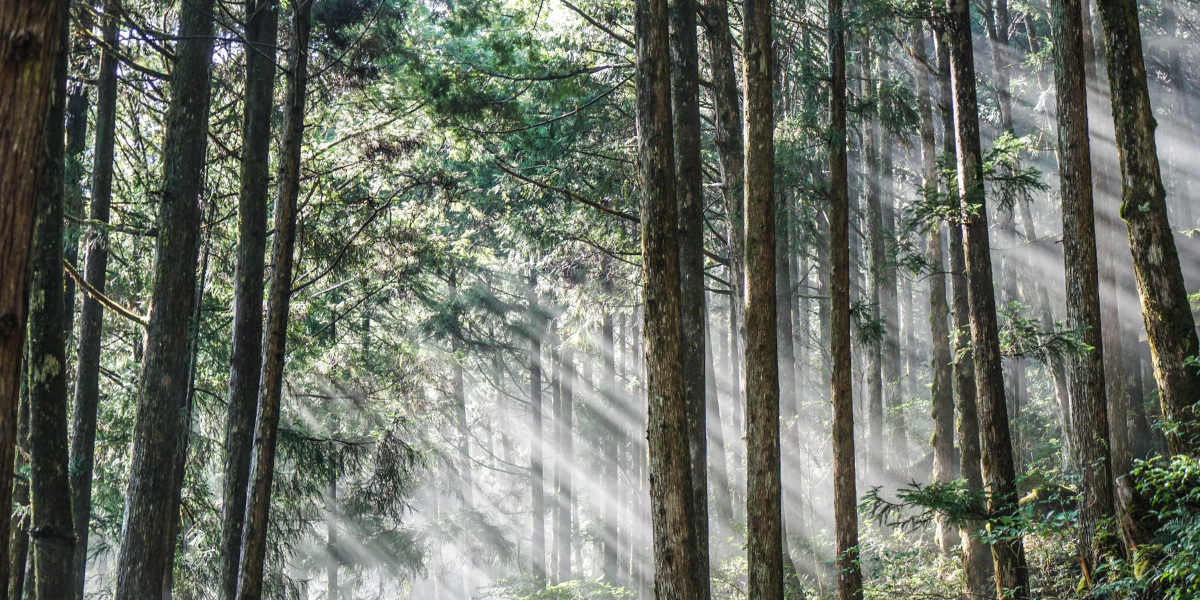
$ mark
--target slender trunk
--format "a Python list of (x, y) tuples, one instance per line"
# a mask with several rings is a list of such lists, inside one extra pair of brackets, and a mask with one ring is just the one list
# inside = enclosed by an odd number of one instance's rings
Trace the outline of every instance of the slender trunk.
[(1143, 57), (1137, 5), (1134, 0), (1099, 0), (1098, 5), (1104, 32), (1104, 44), (1122, 183), (1120, 215), (1126, 223), (1145, 324), (1164, 414), (1168, 422), (1168, 447), (1173, 454), (1200, 455), (1200, 430), (1192, 405), (1200, 394), (1200, 373), (1186, 362), (1200, 351), (1195, 322), (1190, 309), (1173, 234), (1167, 217), (1166, 194), (1162, 181), (1154, 134), (1156, 124), (1150, 103)]
[(550, 352), (551, 370), (551, 436), (554, 460), (553, 477), (551, 483), (552, 498), (550, 515), (553, 538), (550, 546), (549, 567), (550, 579), (553, 586), (564, 582), (561, 573), (561, 555), (559, 548), (563, 534), (559, 517), (564, 509), (562, 498), (562, 482), (564, 471), (562, 451), (562, 417), (563, 367), (561, 350), (562, 342), (557, 336), (557, 326), (552, 320), (549, 328), (552, 347)]
[(221, 600), (232, 600), (236, 597), (241, 543), (262, 362), (263, 304), (269, 173), (270, 129), (274, 95), (275, 62), (278, 22), (275, 4), (267, 0), (245, 0), (246, 28), (244, 49), (246, 65), (244, 84), (245, 96), (242, 122), (243, 140), (240, 177), (237, 263), (234, 280), (232, 351), (226, 420), (220, 564)]
[(678, 240), (681, 284), (680, 305), (682, 322), (680, 356), (683, 373), (687, 410), (696, 550), (694, 579), (699, 583), (697, 600), (708, 600), (709, 596), (709, 539), (705, 372), (704, 215), (703, 179), (701, 153), (701, 123), (699, 107), (699, 66), (698, 61), (696, 4), (695, 0), (670, 0), (669, 6), (672, 96), (676, 182), (676, 197), (678, 204)]
[[(88, 545), (97, 414), (99, 402), (99, 377), (104, 308), (95, 298), (85, 294), (82, 303), (71, 428), (70, 469), (74, 531), (76, 536), (73, 579), (75, 600), (82, 600), (86, 578), (87, 549)], [(102, 20), (102, 35), (105, 43), (102, 48), (98, 76), (95, 124), (96, 136), (93, 160), (89, 220), (97, 225), (87, 229), (84, 280), (99, 293), (105, 293), (108, 252), (108, 231), (103, 225), (109, 221), (114, 162), (118, 56), (114, 53), (119, 46), (118, 16), (121, 10), (120, 0), (106, 0)]]
[[(938, 483), (946, 483), (955, 479), (954, 430), (953, 357), (950, 345), (949, 312), (946, 281), (942, 226), (938, 223), (929, 228), (926, 258), (930, 271), (929, 279), (929, 318), (932, 353), (930, 366), (931, 378), (931, 406), (933, 425), (932, 445), (934, 454), (932, 480)], [(924, 27), (919, 21), (911, 26), (912, 47), (920, 124), (923, 193), (928, 197), (936, 196), (939, 184), (932, 101), (927, 66), (928, 56)], [(961, 540), (945, 515), (938, 515), (936, 536), (939, 552), (948, 556)]]
[[(1017, 509), (1015, 473), (1002, 370), (984, 190), (969, 6), (965, 0), (951, 0), (947, 24), (954, 107), (954, 129), (957, 153), (958, 191), (963, 211), (963, 241), (966, 249), (965, 266), (968, 277), (968, 299), (981, 439), (982, 474), (988, 489), (988, 510), (996, 519), (1011, 514)], [(1029, 597), (1028, 573), (1022, 540), (1018, 537), (992, 543), (992, 552), (998, 596), (1023, 600)]]
[(650, 489), (655, 571), (654, 579), (655, 597), (666, 600), (699, 598), (702, 582), (696, 581), (697, 544), (688, 436), (687, 399), (680, 353), (682, 329), (675, 166), (671, 117), (667, 0), (639, 0), (635, 3), (636, 23), (636, 94), (639, 178), (642, 186), (641, 198), (644, 314), (646, 349)]
[(716, 378), (716, 371), (711, 332), (711, 323), (707, 321), (708, 312), (706, 309), (706, 327), (705, 331), (706, 345), (706, 371), (708, 375), (707, 396), (708, 413), (707, 418), (708, 433), (711, 440), (711, 451), (707, 454), (713, 477), (712, 483), (718, 532), (717, 538), (722, 539), (734, 530), (733, 506), (725, 444), (724, 426)]
[[(29, 397), (30, 502), (32, 518), (29, 529), (34, 561), (34, 593), (37, 598), (67, 598), (73, 586), (71, 575), (74, 539), (68, 469), (66, 353), (65, 332), (62, 325), (64, 292), (63, 248), (64, 242), (64, 129), (69, 47), (61, 43), (56, 57), (51, 106), (46, 119), (45, 139), (42, 145), (43, 168), (38, 189), (38, 204), (34, 238), (32, 291), (29, 306), (28, 393)], [(60, 39), (67, 39), (69, 19), (59, 19)]]
[(542, 352), (541, 347), (544, 328), (544, 321), (537, 299), (537, 273), (531, 272), (527, 296), (530, 324), (529, 344), (531, 426), (530, 469), (532, 477), (531, 491), (532, 497), (532, 568), (534, 576), (539, 582), (544, 583), (547, 575), (545, 559), (546, 555), (545, 524), (543, 445), (542, 392)]
[(129, 480), (116, 578), (116, 599), (135, 600), (161, 595), (165, 572), (173, 562), (175, 547), (171, 534), (178, 515), (172, 514), (174, 488), (183, 478), (177, 474), (180, 439), (188, 429), (184, 411), (188, 393), (189, 323), (193, 316), (201, 218), (199, 203), (203, 189), (210, 97), (210, 69), (213, 51), (213, 0), (181, 2), (178, 44), (170, 83), (171, 97), (164, 123), (163, 162), (163, 183), (157, 223), (158, 234), (152, 300), (129, 471)]
[(571, 562), (572, 532), (572, 478), (574, 466), (572, 426), (575, 373), (574, 356), (570, 350), (562, 350), (560, 364), (556, 371), (560, 369), (558, 409), (556, 415), (558, 437), (557, 442), (558, 458), (556, 462), (557, 496), (556, 551), (557, 581), (562, 582), (572, 579)]
[(238, 600), (261, 600), (262, 594), (267, 533), (286, 352), (286, 339), (293, 274), (293, 255), (296, 233), (297, 202), (301, 183), (301, 159), (305, 121), (305, 105), (308, 71), (311, 0), (302, 0), (292, 6), (292, 28), (289, 41), (289, 71), (280, 149), (277, 197), (274, 218), (274, 237), (271, 260), (273, 267), (267, 299), (267, 314), (263, 356), (262, 381), (255, 427), (254, 455), (252, 459), (241, 556), (242, 564), (237, 593)]
[(830, 307), (831, 311), (829, 338), (832, 369), (833, 431), (835, 548), (837, 569), (837, 596), (839, 600), (861, 600), (863, 596), (862, 574), (859, 562), (852, 386), (851, 380), (849, 224), (849, 208), (847, 166), (846, 71), (845, 26), (842, 0), (828, 0), (829, 37), (828, 44), (831, 61), (830, 118), (830, 176), (831, 192), (829, 212)]
[[(0, 8), (0, 86), (0, 170), (0, 282), (0, 508), (0, 540), (9, 540), (14, 466), (17, 431), (17, 415), (30, 288), (34, 222), (37, 211), (37, 189), (43, 162), (41, 151), (47, 115), (51, 101), (55, 59), (60, 43), (67, 43), (61, 37), (60, 20), (68, 18), (62, 1), (4, 3)], [(8, 566), (8, 560), (0, 560), (0, 565)]]
[(327, 538), (327, 549), (328, 557), (326, 567), (327, 586), (326, 600), (339, 600), (339, 583), (338, 579), (340, 563), (340, 556), (338, 548), (337, 499), (337, 488), (336, 481), (332, 481), (327, 488), (326, 528)]
[[(65, 196), (63, 205), (65, 222), (63, 253), (64, 260), (74, 268), (78, 269), (79, 245), (84, 214), (84, 167), (83, 160), (87, 144), (89, 100), (85, 82), (80, 78), (74, 81), (68, 80), (65, 121), (66, 135), (64, 175)], [(69, 341), (73, 335), (75, 314), (75, 281), (65, 277), (64, 285), (62, 321), (65, 339)], [(73, 38), (72, 57), (90, 57), (94, 53), (90, 36), (80, 35)], [(92, 10), (82, 10), (77, 13), (75, 26), (78, 30), (90, 32), (94, 26)], [(82, 69), (82, 65), (72, 64), (67, 69)], [(70, 32), (68, 28), (64, 33), (71, 39)]]
[(1062, 206), (1064, 261), (1066, 271), (1068, 327), (1081, 332), (1083, 343), (1090, 347), (1086, 354), (1071, 357), (1071, 396), (1074, 400), (1073, 421), (1074, 445), (1081, 477), (1078, 551), (1088, 578), (1114, 548), (1111, 536), (1098, 535), (1113, 516), (1114, 500), (1108, 442), (1108, 412), (1106, 408), (1104, 354), (1092, 190), (1086, 78), (1084, 68), (1081, 0), (1056, 0), (1051, 3), (1057, 124)]
[(602, 573), (604, 581), (613, 585), (618, 585), (618, 555), (619, 551), (618, 516), (620, 493), (623, 487), (620, 481), (618, 456), (621, 448), (620, 430), (617, 424), (620, 413), (618, 402), (614, 326), (612, 314), (605, 310), (601, 328), (601, 346), (603, 365), (603, 372), (600, 389), (601, 395), (602, 446), (605, 488), (606, 493), (603, 499)]
[[(879, 166), (879, 143), (880, 129), (879, 118), (876, 114), (864, 127), (863, 160), (865, 175), (865, 225), (867, 264), (863, 265), (867, 278), (867, 295), (866, 303), (871, 320), (878, 320), (881, 316), (880, 294), (885, 253), (880, 195)], [(866, 457), (868, 478), (881, 481), (889, 463), (886, 443), (884, 437), (884, 380), (883, 369), (884, 339), (895, 339), (896, 322), (894, 318), (884, 323), (885, 333), (883, 338), (864, 340), (867, 397), (866, 401), (868, 428)], [(871, 57), (864, 60), (863, 73), (864, 96), (875, 96), (877, 92), (873, 68), (877, 58)], [(895, 373), (889, 373), (888, 386), (896, 384)], [(872, 54), (869, 36), (866, 42), (866, 54)], [(889, 365), (893, 364), (889, 357)]]
[[(739, 299), (745, 298), (745, 246), (743, 182), (744, 178), (744, 150), (742, 112), (732, 48), (732, 38), (729, 20), (729, 12), (726, 0), (705, 0), (700, 15), (709, 51), (708, 59), (712, 78), (711, 89), (715, 121), (714, 144), (717, 148), (723, 181), (721, 189), (725, 201), (728, 228), (727, 233), (729, 246), (728, 257), (733, 296)], [(744, 331), (735, 324), (744, 324), (743, 307), (740, 300), (733, 303), (732, 322), (740, 344), (744, 344)], [(734, 362), (730, 364), (735, 378), (735, 393), (740, 398), (740, 363)]]

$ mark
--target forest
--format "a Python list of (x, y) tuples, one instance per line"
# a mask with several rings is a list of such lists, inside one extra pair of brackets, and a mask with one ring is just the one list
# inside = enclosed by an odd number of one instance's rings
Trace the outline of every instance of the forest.
[(1200, 599), (1200, 4), (1173, 0), (0, 0), (0, 600), (737, 600)]

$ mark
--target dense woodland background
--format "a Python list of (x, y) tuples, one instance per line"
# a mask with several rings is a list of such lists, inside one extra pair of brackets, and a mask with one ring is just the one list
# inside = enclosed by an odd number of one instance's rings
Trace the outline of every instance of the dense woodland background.
[(0, 506), (0, 597), (48, 599), (471, 598), (1200, 598), (1200, 351), (1195, 326), (1200, 284), (1200, 10), (1177, 0), (827, 0), (244, 0), (0, 0)]

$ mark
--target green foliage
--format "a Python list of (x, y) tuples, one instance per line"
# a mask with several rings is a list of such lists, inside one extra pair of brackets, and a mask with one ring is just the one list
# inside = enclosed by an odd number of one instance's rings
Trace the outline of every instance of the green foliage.
[(1020, 316), (1029, 308), (1019, 302), (1013, 302), (1008, 305), (1000, 308), (999, 313), (1003, 320), (1000, 336), (1001, 351), (1005, 356), (1033, 358), (1046, 365), (1066, 357), (1083, 355), (1094, 349), (1082, 342), (1082, 332), (1065, 328), (1062, 322), (1056, 323), (1053, 328), (1047, 329), (1040, 321)]

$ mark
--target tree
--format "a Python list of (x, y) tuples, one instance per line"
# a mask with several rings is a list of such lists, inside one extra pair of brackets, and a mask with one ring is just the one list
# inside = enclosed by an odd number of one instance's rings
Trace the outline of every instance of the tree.
[(667, 0), (638, 0), (635, 5), (636, 33), (636, 111), (638, 135), (638, 170), (641, 189), (641, 206), (644, 318), (650, 486), (655, 571), (654, 588), (656, 597), (670, 600), (698, 598), (701, 582), (695, 580), (697, 547), (688, 437), (686, 396), (680, 352), (682, 341), (677, 204), (669, 85)]
[(1121, 217), (1126, 223), (1145, 325), (1164, 416), (1171, 424), (1167, 427), (1168, 447), (1173, 454), (1200, 455), (1200, 433), (1193, 410), (1195, 399), (1200, 396), (1200, 372), (1188, 363), (1200, 350), (1200, 344), (1188, 300), (1173, 234), (1167, 217), (1166, 200), (1154, 134), (1156, 123), (1150, 103), (1136, 2), (1128, 0), (1099, 0), (1098, 5), (1104, 32), (1104, 44), (1116, 141), (1120, 162), (1122, 185)]
[(194, 308), (201, 214), (200, 205), (207, 145), (213, 29), (212, 0), (181, 3), (179, 39), (169, 88), (171, 97), (164, 125), (162, 188), (157, 224), (157, 239), (152, 297), (129, 472), (124, 522), (117, 568), (116, 599), (133, 600), (161, 594), (166, 570), (173, 562), (175, 542), (171, 535), (179, 514), (172, 514), (172, 497), (182, 479), (179, 441), (190, 427), (184, 406), (189, 393), (189, 334)]
[(121, 7), (120, 0), (106, 0), (101, 21), (103, 41), (97, 80), (95, 130), (89, 217), (94, 226), (87, 228), (84, 279), (94, 292), (84, 295), (80, 317), (76, 375), (71, 426), (70, 475), (75, 543), (73, 575), (73, 599), (82, 600), (85, 587), (95, 455), (97, 416), (100, 398), (99, 382), (104, 309), (97, 295), (105, 293), (109, 247), (108, 232), (105, 226), (109, 221), (114, 174), (118, 59), (116, 52), (120, 43), (118, 17)]
[(828, 0), (828, 43), (831, 65), (829, 153), (830, 164), (829, 255), (831, 273), (830, 298), (831, 313), (830, 334), (832, 373), (833, 426), (835, 547), (837, 567), (837, 592), (839, 600), (861, 600), (863, 596), (862, 578), (859, 560), (852, 387), (851, 380), (849, 228), (849, 207), (847, 165), (845, 20), (842, 0)]
[[(954, 132), (957, 154), (958, 195), (962, 213), (963, 243), (966, 249), (965, 260), (976, 391), (978, 396), (982, 473), (988, 492), (988, 512), (997, 517), (1012, 514), (1017, 508), (1016, 483), (1000, 352), (983, 180), (983, 170), (969, 8), (964, 0), (953, 0), (948, 6), (947, 35), (954, 106)], [(991, 545), (998, 597), (1029, 598), (1028, 573), (1021, 538), (1013, 537), (996, 541)]]
[(267, 529), (278, 439), (278, 431), (286, 349), (287, 327), (292, 289), (296, 223), (301, 182), (301, 158), (305, 120), (312, 0), (302, 0), (292, 5), (292, 25), (289, 38), (289, 66), (280, 151), (277, 198), (275, 208), (272, 259), (273, 270), (267, 298), (267, 320), (262, 363), (262, 377), (255, 428), (254, 453), (251, 465), (245, 523), (241, 547), (241, 570), (237, 591), (237, 600), (261, 600), (262, 594)]
[(1074, 0), (1061, 0), (1051, 4), (1054, 47), (1056, 102), (1062, 207), (1064, 259), (1066, 269), (1068, 326), (1081, 333), (1087, 352), (1071, 358), (1072, 431), (1075, 435), (1074, 448), (1081, 477), (1079, 533), (1078, 548), (1085, 569), (1094, 572), (1112, 549), (1112, 544), (1096, 539), (1112, 516), (1114, 504), (1111, 463), (1108, 451), (1108, 413), (1106, 400), (1094, 210), (1092, 199), (1091, 168), (1081, 2)]
[(535, 579), (544, 583), (547, 575), (545, 559), (546, 555), (544, 491), (544, 472), (542, 440), (543, 432), (541, 391), (542, 387), (542, 358), (541, 343), (545, 328), (543, 315), (538, 304), (537, 287), (537, 273), (535, 269), (530, 275), (527, 295), (529, 322), (529, 362), (531, 421), (532, 438), (530, 450), (532, 533), (532, 568)]
[(275, 4), (267, 0), (247, 0), (244, 6), (246, 18), (244, 106), (242, 118), (243, 142), (240, 173), (237, 269), (235, 273), (232, 343), (226, 423), (221, 545), (222, 600), (233, 600), (237, 593), (241, 541), (262, 363), (262, 330), (269, 173), (269, 157), (271, 138), (271, 117), (274, 101), (275, 57), (278, 23)]
[[(60, 43), (60, 19), (67, 18), (61, 2), (5, 3), (0, 9), (0, 64), (0, 164), (0, 260), (4, 275), (0, 280), (0, 506), (11, 506), (17, 427), (17, 413), (29, 296), (32, 239), (37, 208), (36, 192), (42, 167), (41, 145), (51, 98), (54, 60)], [(0, 509), (0, 540), (9, 540), (12, 511)], [(7, 556), (0, 556), (0, 565), (8, 566)]]

